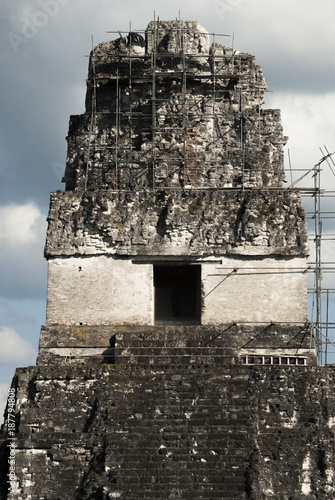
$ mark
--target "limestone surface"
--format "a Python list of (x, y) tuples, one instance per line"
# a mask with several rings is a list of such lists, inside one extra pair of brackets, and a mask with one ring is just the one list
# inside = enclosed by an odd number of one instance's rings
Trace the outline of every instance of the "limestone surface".
[(63, 255), (113, 254), (124, 255), (232, 255), (274, 255), (307, 256), (309, 252), (305, 214), (301, 206), (300, 196), (297, 192), (280, 190), (232, 191), (209, 190), (181, 191), (137, 192), (127, 193), (110, 191), (59, 192), (52, 194), (48, 219), (49, 224), (45, 252), (47, 258)]

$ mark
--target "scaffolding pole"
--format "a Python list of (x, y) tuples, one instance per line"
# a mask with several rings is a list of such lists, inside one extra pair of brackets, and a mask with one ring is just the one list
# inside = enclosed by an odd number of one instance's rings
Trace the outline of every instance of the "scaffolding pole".
[(87, 159), (86, 164), (85, 180), (85, 184), (84, 189), (87, 190), (88, 184), (88, 179), (90, 162), (91, 150), (91, 145), (93, 140), (95, 136), (94, 132), (96, 121), (96, 86), (95, 63), (94, 40), (93, 34), (91, 35), (92, 49), (92, 59), (91, 57), (92, 64), (93, 82), (93, 86), (91, 106), (91, 114), (90, 127), (88, 141)]

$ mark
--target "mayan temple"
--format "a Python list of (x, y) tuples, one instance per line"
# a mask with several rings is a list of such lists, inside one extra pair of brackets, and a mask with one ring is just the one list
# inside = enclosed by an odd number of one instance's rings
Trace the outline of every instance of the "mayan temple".
[(309, 253), (306, 218), (299, 191), (285, 184), (283, 148), (286, 143), (279, 110), (263, 108), (267, 84), (254, 56), (222, 45), (223, 38), (210, 33), (196, 21), (152, 21), (143, 32), (118, 33), (115, 40), (99, 44), (90, 53), (85, 113), (70, 117), (67, 162), (64, 178), (65, 190), (51, 193), (45, 256), (48, 261), (47, 322), (42, 326), (37, 366), (16, 369), (1, 435), (1, 498), (32, 500), (97, 499), (172, 499), (333, 500), (335, 496), (335, 373), (333, 368), (318, 366), (313, 335), (307, 320), (306, 260)]

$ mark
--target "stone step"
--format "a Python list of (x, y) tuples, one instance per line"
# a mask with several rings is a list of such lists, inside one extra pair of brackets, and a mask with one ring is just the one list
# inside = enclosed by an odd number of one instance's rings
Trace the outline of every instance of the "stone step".
[(174, 364), (179, 366), (182, 365), (198, 364), (202, 363), (211, 364), (212, 366), (216, 366), (238, 364), (238, 359), (232, 356), (219, 354), (214, 355), (184, 354), (177, 354), (169, 355), (171, 354), (161, 355), (131, 355), (127, 354), (123, 354), (116, 357), (117, 360), (122, 360), (122, 363), (133, 364), (137, 364), (151, 366), (155, 364), (161, 365), (166, 364), (170, 365)]
[(120, 356), (135, 355), (139, 356), (142, 355), (171, 355), (169, 356), (178, 355), (190, 355), (188, 354), (207, 356), (236, 356), (236, 350), (226, 347), (221, 347), (211, 348), (200, 346), (190, 346), (182, 347), (167, 345), (169, 346), (146, 346), (136, 347), (132, 346), (116, 347), (114, 351), (114, 355), (116, 358)]
[[(170, 488), (166, 485), (164, 489), (160, 488), (153, 491), (152, 487), (143, 490), (141, 486), (142, 491), (126, 491), (124, 490), (127, 500), (149, 499), (151, 498), (158, 499), (169, 498), (172, 488), (177, 494), (179, 488), (182, 492), (182, 497), (174, 497), (177, 498), (197, 500), (206, 498), (211, 499), (236, 500), (245, 500), (248, 498), (245, 492), (246, 486), (242, 485), (237, 488), (232, 489), (228, 486), (222, 485), (220, 490), (214, 491), (209, 488), (205, 490), (198, 488), (186, 493), (184, 489), (182, 489), (182, 485), (178, 487), (178, 485), (174, 486), (171, 482)], [(164, 491), (166, 496), (163, 497)], [(160, 496), (156, 497), (158, 493)]]

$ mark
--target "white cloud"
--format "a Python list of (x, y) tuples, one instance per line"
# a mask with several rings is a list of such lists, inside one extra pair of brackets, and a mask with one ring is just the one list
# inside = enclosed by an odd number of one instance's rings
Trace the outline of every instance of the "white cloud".
[[(281, 51), (282, 58), (299, 57), (307, 58), (308, 54), (317, 55), (319, 60), (325, 52), (331, 54), (333, 43), (333, 31), (332, 24), (335, 13), (335, 5), (333, 0), (321, 0), (317, 3), (311, 0), (307, 0), (302, 4), (300, 0), (283, 0), (279, 2), (275, 0), (241, 0), (236, 7), (227, 12), (225, 18), (226, 24), (235, 24), (238, 39), (243, 39), (243, 43), (249, 42), (253, 45), (257, 44), (259, 52)], [(233, 4), (232, 0), (222, 0), (222, 4)]]
[(37, 206), (33, 202), (22, 205), (8, 205), (0, 208), (0, 242), (2, 246), (23, 245), (30, 245), (40, 240), (43, 223), (43, 217)]
[[(288, 136), (289, 140), (286, 148), (290, 150), (290, 154), (292, 162), (292, 168), (299, 169), (311, 169), (323, 156), (319, 148), (327, 147), (329, 151), (335, 152), (335, 125), (334, 120), (335, 98), (335, 92), (323, 94), (300, 94), (285, 92), (276, 92), (267, 96), (266, 103), (266, 107), (280, 109), (281, 111), (284, 134)], [(322, 178), (324, 185), (329, 189), (335, 190), (335, 178), (326, 162), (323, 166)], [(298, 185), (311, 188), (314, 182), (311, 175)], [(300, 177), (304, 172), (298, 172), (294, 177)]]
[(0, 284), (0, 295), (7, 297), (29, 298), (40, 296), (45, 293), (45, 270), (46, 266), (43, 256), (43, 251), (46, 229), (46, 222), (45, 217), (34, 203), (28, 203), (20, 205), (9, 205), (0, 207), (0, 243), (1, 247), (0, 258), (0, 273), (2, 277)]
[(34, 348), (31, 343), (21, 337), (16, 333), (14, 329), (3, 326), (4, 327), (0, 327), (0, 362), (2, 363), (9, 364), (24, 365), (22, 366), (35, 364), (36, 358), (36, 352)]

